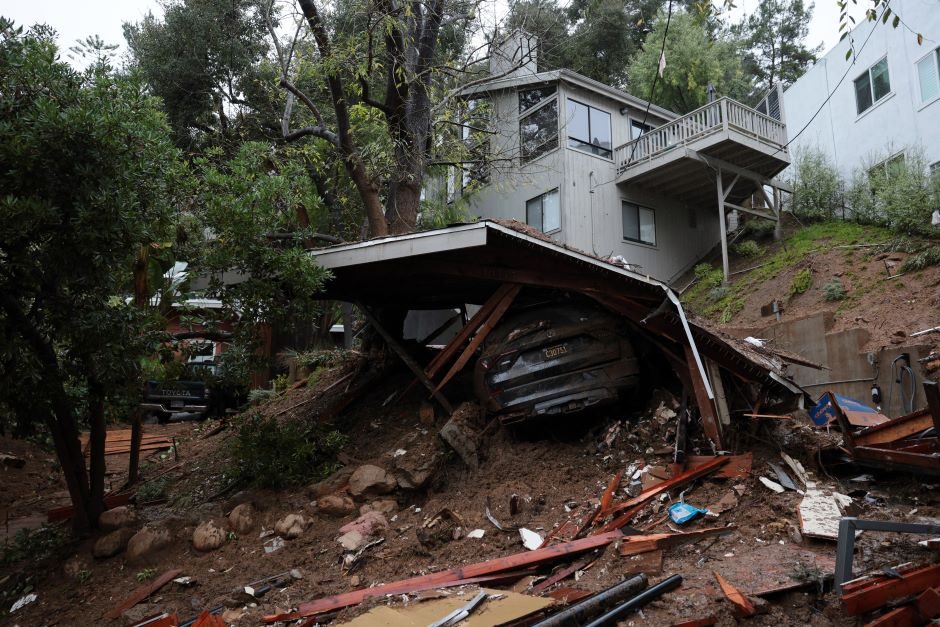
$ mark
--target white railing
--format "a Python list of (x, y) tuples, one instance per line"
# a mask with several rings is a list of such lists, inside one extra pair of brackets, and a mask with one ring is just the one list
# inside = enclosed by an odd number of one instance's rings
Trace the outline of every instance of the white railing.
[(688, 146), (698, 140), (719, 131), (731, 129), (781, 150), (786, 143), (786, 131), (784, 123), (728, 98), (721, 98), (667, 124), (649, 131), (637, 139), (615, 148), (615, 158), (619, 175), (628, 168), (647, 161), (676, 147)]

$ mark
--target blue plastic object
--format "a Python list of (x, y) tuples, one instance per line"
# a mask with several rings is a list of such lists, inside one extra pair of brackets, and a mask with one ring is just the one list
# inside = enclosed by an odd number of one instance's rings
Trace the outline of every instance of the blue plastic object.
[(668, 513), (671, 520), (676, 523), (681, 525), (708, 511), (701, 509), (684, 502), (679, 502), (672, 505), (668, 509)]

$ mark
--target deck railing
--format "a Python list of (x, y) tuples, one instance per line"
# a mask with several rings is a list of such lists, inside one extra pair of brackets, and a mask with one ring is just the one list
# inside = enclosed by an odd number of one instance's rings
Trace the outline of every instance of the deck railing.
[(629, 168), (649, 160), (674, 148), (688, 146), (699, 140), (712, 134), (730, 129), (782, 151), (786, 143), (786, 129), (784, 123), (729, 98), (720, 98), (667, 124), (651, 130), (640, 137), (615, 149), (615, 158), (619, 175)]

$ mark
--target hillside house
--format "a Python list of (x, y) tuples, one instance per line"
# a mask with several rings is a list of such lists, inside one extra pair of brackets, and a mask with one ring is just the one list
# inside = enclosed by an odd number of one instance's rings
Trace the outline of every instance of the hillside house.
[[(891, 10), (904, 19), (896, 28), (879, 20), (861, 22), (784, 93), (784, 109), (792, 135), (804, 129), (790, 147), (794, 154), (811, 149), (820, 150), (828, 156), (846, 180), (851, 180), (854, 172), (904, 158), (915, 150), (922, 152), (931, 170), (940, 172), (940, 3), (936, 0), (893, 0)], [(915, 30), (925, 38), (919, 44)]]
[(486, 168), (468, 167), (447, 179), (448, 201), (464, 194), (472, 216), (489, 219), (513, 219), (531, 225), (560, 242), (602, 257), (621, 257), (632, 269), (667, 282), (676, 279), (721, 242), (727, 264), (725, 213), (737, 210), (776, 220), (776, 190), (786, 186), (772, 178), (790, 163), (777, 90), (761, 103), (764, 113), (727, 98), (720, 98), (686, 115), (679, 115), (567, 69), (538, 72), (536, 39), (517, 30), (491, 52), (490, 69), (493, 79), (464, 91), (471, 113), (486, 101), (490, 134), (485, 147), (490, 157)]

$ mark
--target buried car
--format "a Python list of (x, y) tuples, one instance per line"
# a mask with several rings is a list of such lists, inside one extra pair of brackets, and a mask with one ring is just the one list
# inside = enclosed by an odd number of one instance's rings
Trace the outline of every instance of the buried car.
[(589, 408), (613, 403), (639, 384), (639, 364), (621, 319), (594, 306), (578, 303), (540, 305), (510, 314), (489, 334), (475, 369), (475, 388), (480, 401), (488, 411), (506, 415), (504, 422), (579, 412)]

